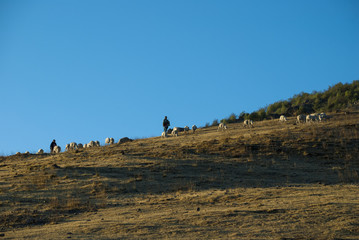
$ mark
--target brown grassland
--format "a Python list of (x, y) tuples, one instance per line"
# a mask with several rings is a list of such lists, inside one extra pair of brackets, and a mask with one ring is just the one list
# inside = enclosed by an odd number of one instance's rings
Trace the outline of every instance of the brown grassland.
[(273, 119), (254, 123), (254, 128), (244, 128), (241, 123), (229, 124), (227, 130), (219, 131), (214, 127), (198, 129), (196, 133), (181, 133), (178, 137), (138, 139), (132, 142), (66, 152), (54, 155), (46, 154), (41, 155), (27, 154), (0, 157), (0, 239), (293, 239), (359, 239), (359, 110), (352, 110), (351, 114), (333, 113), (328, 121), (309, 124), (295, 124), (294, 117), (283, 123)]

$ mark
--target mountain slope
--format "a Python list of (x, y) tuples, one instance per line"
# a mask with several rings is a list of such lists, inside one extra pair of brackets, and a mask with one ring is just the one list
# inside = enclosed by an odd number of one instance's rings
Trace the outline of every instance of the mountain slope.
[(285, 123), (269, 120), (254, 123), (254, 128), (244, 128), (241, 123), (229, 124), (227, 131), (219, 131), (214, 127), (198, 129), (196, 133), (182, 134), (178, 137), (138, 139), (133, 142), (67, 152), (55, 155), (17, 155), (0, 158), (0, 235), (10, 239), (32, 238), (39, 239), (78, 238), (105, 239), (177, 238), (216, 239), (220, 238), (249, 239), (312, 238), (317, 239), (354, 238), (359, 236), (358, 222), (359, 210), (358, 189), (359, 175), (359, 111), (353, 110), (350, 114), (331, 113), (332, 118), (326, 122), (309, 124), (295, 124), (295, 119), (291, 118)]

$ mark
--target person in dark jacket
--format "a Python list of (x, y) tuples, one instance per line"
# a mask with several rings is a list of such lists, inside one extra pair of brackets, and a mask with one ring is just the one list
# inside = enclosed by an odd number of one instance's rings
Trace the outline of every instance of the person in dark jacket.
[(52, 153), (55, 146), (57, 146), (55, 138), (50, 145), (50, 153)]
[(163, 121), (164, 132), (168, 133), (167, 132), (169, 125), (170, 127), (170, 122), (167, 118), (167, 117), (166, 115)]

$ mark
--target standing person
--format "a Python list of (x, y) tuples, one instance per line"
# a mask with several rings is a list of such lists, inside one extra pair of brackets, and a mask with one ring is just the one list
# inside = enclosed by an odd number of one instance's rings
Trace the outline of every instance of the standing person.
[(50, 153), (52, 153), (55, 146), (57, 146), (55, 139), (54, 139), (50, 145)]
[(166, 118), (168, 117), (166, 115), (163, 121), (164, 132), (167, 133), (167, 130), (170, 125), (170, 121)]

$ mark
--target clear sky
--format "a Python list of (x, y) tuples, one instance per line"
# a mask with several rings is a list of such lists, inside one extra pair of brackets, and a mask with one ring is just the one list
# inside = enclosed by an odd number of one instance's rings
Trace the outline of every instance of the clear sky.
[(103, 144), (106, 137), (114, 137), (116, 142), (121, 137), (139, 138), (158, 136), (162, 133), (162, 120), (167, 114), (172, 126), (202, 126), (216, 119), (226, 118), (232, 113), (251, 112), (277, 101), (287, 99), (301, 92), (322, 91), (339, 82), (346, 83), (359, 79), (359, 1), (353, 0), (273, 0), (228, 0), (224, 1), (198, 0), (164, 1), (152, 0), (0, 0), (0, 156), (26, 151), (35, 152), (41, 147), (48, 152), (52, 138), (64, 149), (65, 144), (73, 141), (87, 143), (92, 140), (98, 140)]

